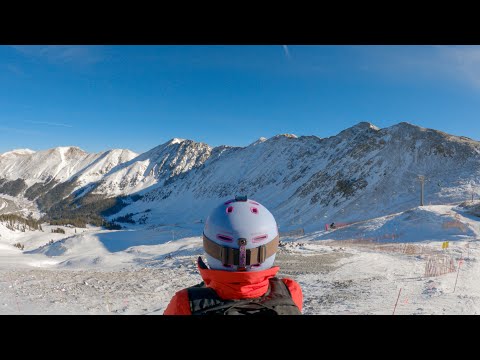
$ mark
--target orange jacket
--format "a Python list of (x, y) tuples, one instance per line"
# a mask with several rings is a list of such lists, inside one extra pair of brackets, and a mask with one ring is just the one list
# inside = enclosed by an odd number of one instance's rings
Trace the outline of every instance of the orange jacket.
[[(206, 286), (214, 289), (220, 298), (224, 300), (254, 298), (262, 296), (267, 292), (270, 278), (275, 276), (280, 267), (274, 267), (265, 270), (253, 272), (232, 272), (219, 270), (203, 269), (198, 267), (201, 276)], [(187, 288), (179, 291), (174, 295), (163, 314), (166, 315), (191, 315), (191, 312)], [(288, 278), (281, 279), (287, 286), (294, 302), (301, 311), (303, 302), (303, 296), (301, 288), (299, 284), (293, 280)]]

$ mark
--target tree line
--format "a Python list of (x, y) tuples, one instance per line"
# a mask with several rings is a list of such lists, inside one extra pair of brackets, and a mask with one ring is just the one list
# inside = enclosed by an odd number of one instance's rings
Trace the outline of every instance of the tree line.
[(5, 223), (6, 227), (12, 230), (19, 230), (24, 232), (27, 230), (38, 230), (43, 231), (40, 221), (36, 220), (31, 217), (27, 218), (24, 218), (15, 214), (2, 214), (0, 217), (0, 222)]

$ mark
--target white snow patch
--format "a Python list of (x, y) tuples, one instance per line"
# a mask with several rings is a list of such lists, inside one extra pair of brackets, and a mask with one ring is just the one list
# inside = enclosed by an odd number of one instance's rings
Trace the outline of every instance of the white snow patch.
[(185, 139), (179, 138), (174, 138), (172, 139), (171, 139), (169, 143), (172, 144), (183, 143), (181, 142), (185, 141)]

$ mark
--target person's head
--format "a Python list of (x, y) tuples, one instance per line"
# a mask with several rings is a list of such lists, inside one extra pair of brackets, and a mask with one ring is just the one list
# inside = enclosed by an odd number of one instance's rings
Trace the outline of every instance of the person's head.
[(273, 215), (261, 204), (251, 199), (237, 196), (236, 198), (221, 204), (212, 211), (205, 222), (203, 237), (203, 244), (208, 264), (211, 269), (231, 271), (257, 271), (267, 269), (273, 266), (279, 241), (278, 227)]

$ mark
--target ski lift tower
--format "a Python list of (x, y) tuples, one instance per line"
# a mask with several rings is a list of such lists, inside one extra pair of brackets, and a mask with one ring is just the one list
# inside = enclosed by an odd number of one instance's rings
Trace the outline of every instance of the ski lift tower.
[(474, 194), (475, 196), (473, 181), (470, 182), (471, 196), (471, 201), (473, 204), (474, 200)]
[(420, 202), (420, 206), (424, 206), (424, 188), (425, 176), (423, 175), (418, 175), (418, 178), (421, 184), (421, 193)]

